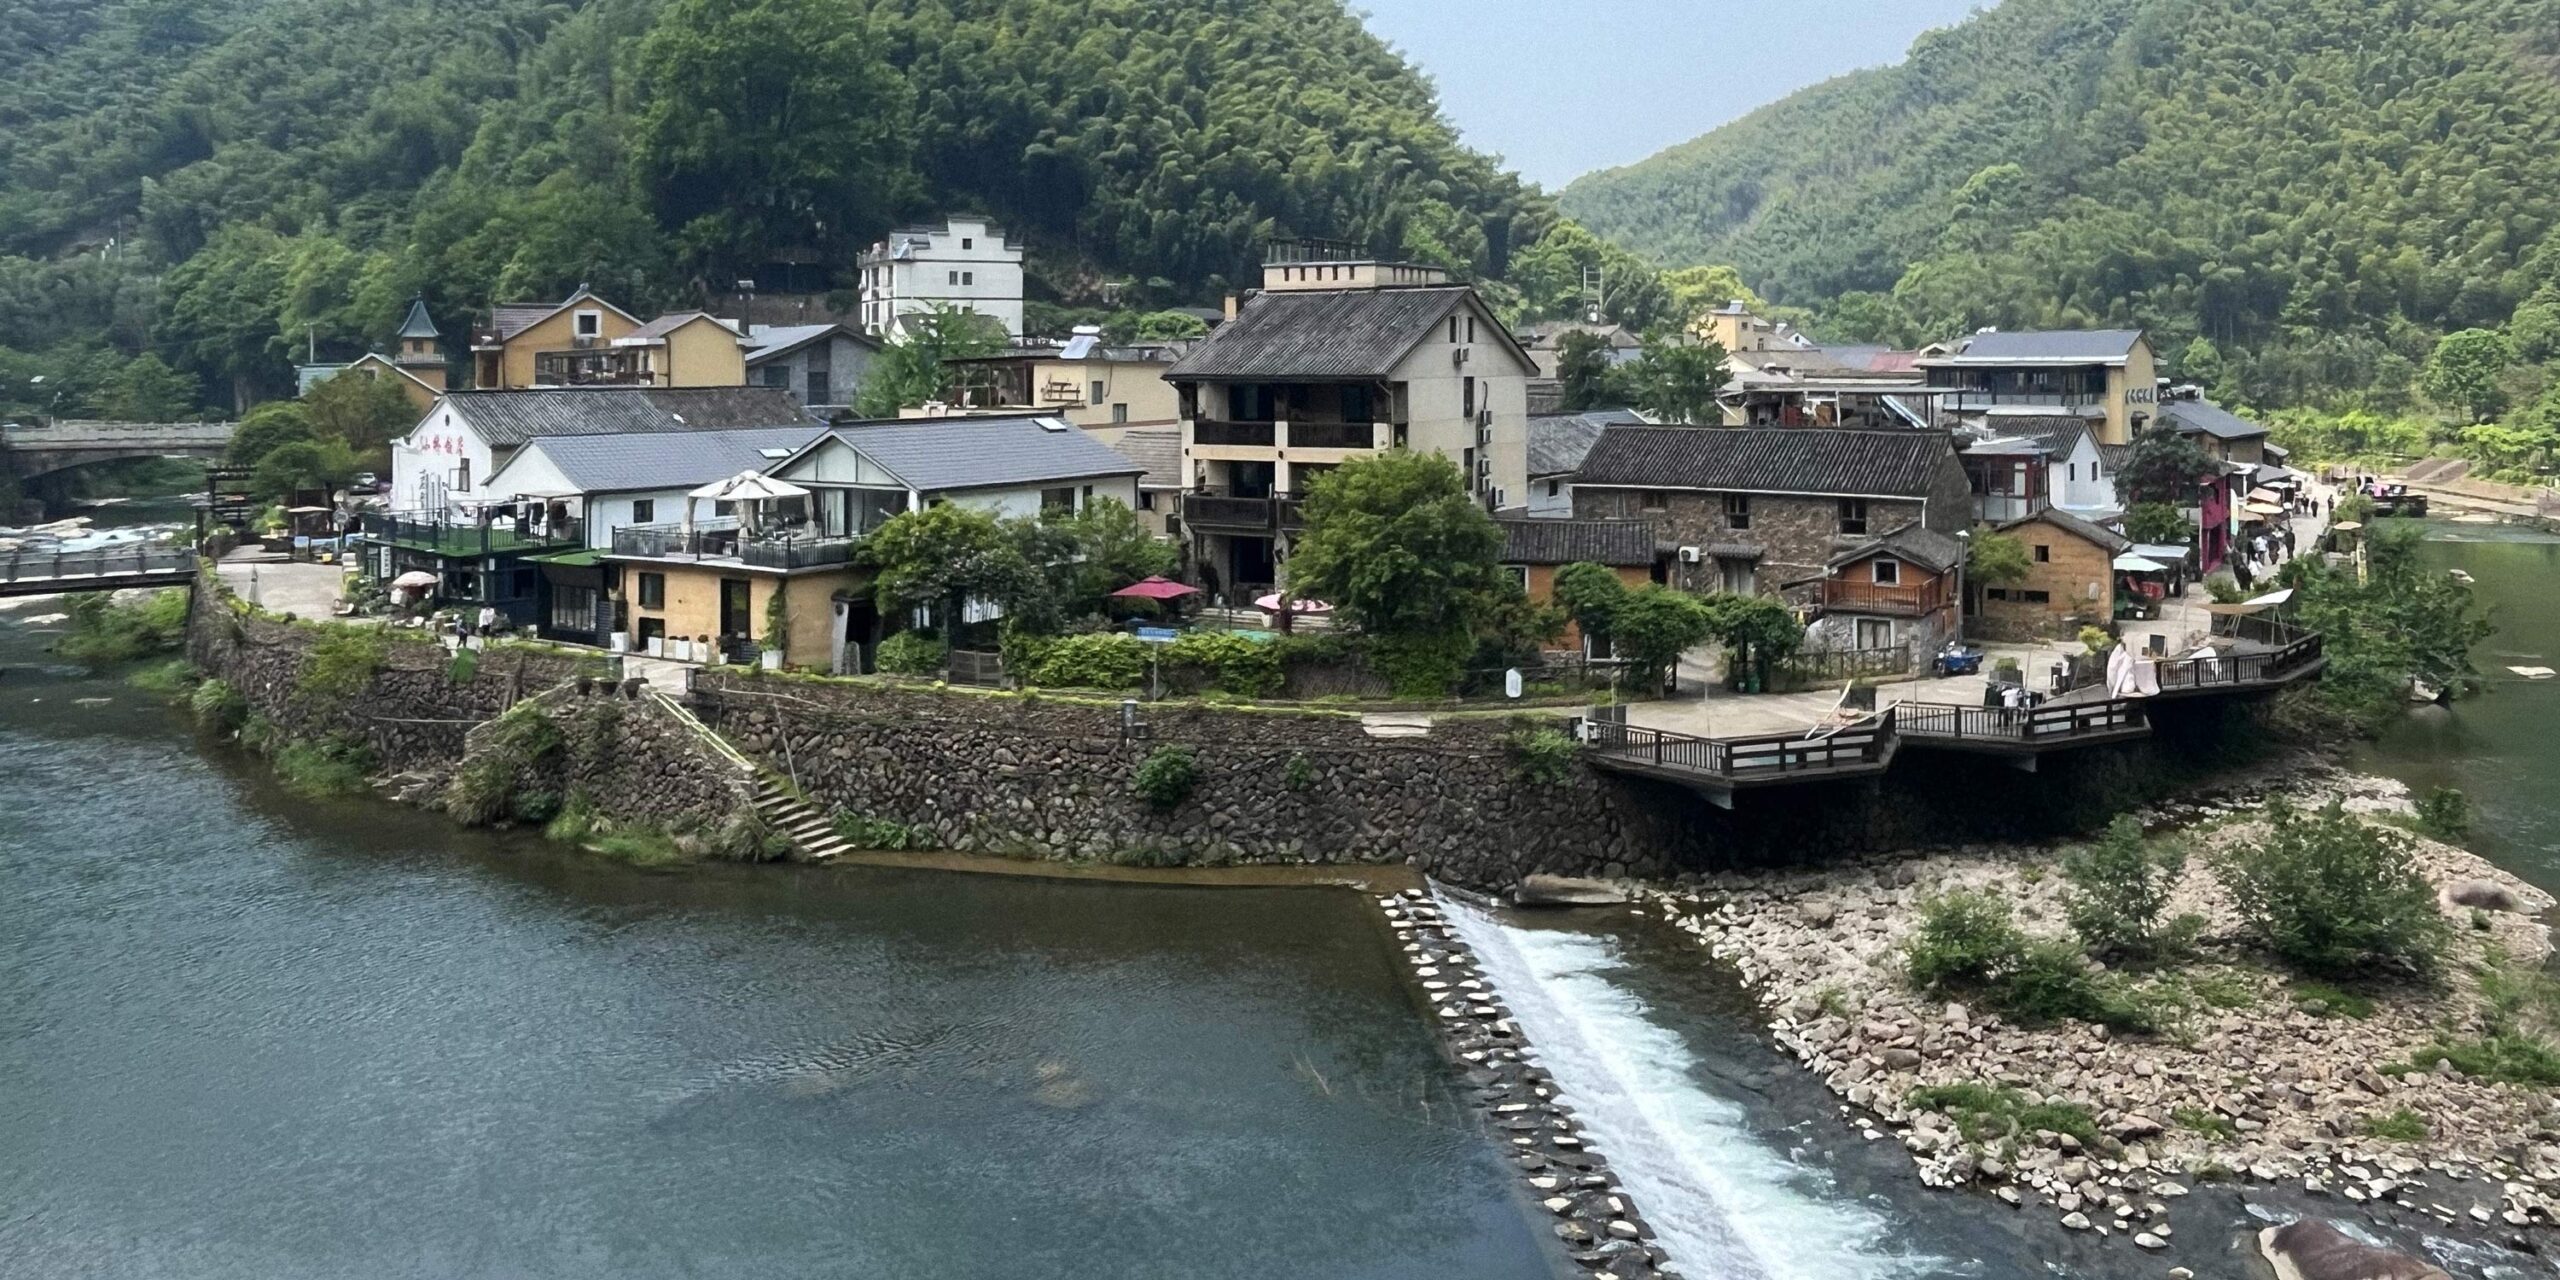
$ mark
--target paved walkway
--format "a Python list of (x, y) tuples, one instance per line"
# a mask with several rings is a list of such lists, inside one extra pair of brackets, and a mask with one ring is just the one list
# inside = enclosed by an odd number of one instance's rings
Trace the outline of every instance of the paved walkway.
[[(1721, 687), (1722, 655), (1711, 647), (1683, 656), (1678, 676), (1684, 694), (1705, 688), (1708, 696), (1632, 704), (1627, 712), (1630, 724), (1707, 737), (1736, 737), (1789, 732), (1825, 724), (1842, 695), (1839, 687), (1788, 694), (1738, 695)], [(2211, 634), (2210, 593), (2199, 583), (2190, 583), (2186, 595), (2165, 599), (2160, 619), (2124, 622), (2121, 638), (2138, 651), (2147, 648), (2153, 635), (2163, 636), (2165, 651), (2173, 655), (2189, 652)], [(1878, 708), (1907, 701), (1982, 706), (1988, 681), (1984, 675), (1936, 677), (1924, 675), (1878, 682)], [(2086, 653), (2075, 639), (2019, 643), (1984, 643), (1986, 672), (2002, 658), (2016, 658), (2032, 689), (2047, 690), (2054, 665), (2066, 656)], [(2294, 515), (2296, 545), (2307, 553), (2327, 529), (2326, 515)], [(2337, 494), (2333, 487), (2311, 480), (2313, 494), (2325, 501)]]
[(345, 570), (343, 566), (262, 559), (257, 553), (235, 553), (217, 564), (217, 573), (240, 597), (275, 613), (290, 613), (304, 619), (327, 620), (333, 616), (341, 600)]

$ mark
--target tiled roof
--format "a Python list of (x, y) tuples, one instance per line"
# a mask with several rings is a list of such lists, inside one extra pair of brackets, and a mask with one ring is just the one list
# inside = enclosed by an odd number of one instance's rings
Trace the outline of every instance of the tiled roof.
[(632, 333), (616, 341), (620, 343), (635, 344), (661, 339), (678, 329), (698, 319), (706, 319), (725, 328), (729, 327), (727, 322), (704, 311), (696, 310), (661, 315), (641, 326)]
[(829, 437), (843, 441), (919, 491), (935, 492), (1138, 475), (1142, 465), (1100, 443), (1066, 420), (1055, 417), (953, 417), (886, 421), (839, 426), (812, 443), (813, 448)]
[[(1473, 291), (1463, 286), (1261, 293), (1246, 301), (1235, 319), (1217, 328), (1173, 365), (1165, 375), (1172, 379), (1313, 379), (1383, 378)], [(1497, 324), (1484, 341), (1511, 342)]]
[(1655, 558), (1655, 538), (1649, 522), (1530, 519), (1504, 519), (1497, 521), (1506, 537), (1500, 563), (1522, 565), (1559, 565), (1587, 562), (1617, 567), (1652, 565)]
[(2031, 515), (1999, 524), (1996, 529), (2004, 532), (2022, 525), (2040, 521), (2054, 525), (2114, 554), (2123, 552), (2133, 545), (2129, 539), (2120, 534), (2058, 508), (2047, 507)]
[(879, 341), (835, 323), (795, 325), (755, 325), (746, 339), (745, 361), (751, 367), (787, 354), (824, 337), (840, 334), (877, 350)]
[(1609, 487), (1909, 497), (1929, 494), (1940, 464), (1953, 453), (1949, 436), (1936, 431), (1797, 428), (1652, 427), (1615, 425), (1608, 427), (1584, 460), (1576, 484)]
[(510, 391), (465, 391), (449, 393), (443, 402), (492, 447), (505, 448), (552, 436), (711, 431), (755, 427), (815, 425), (792, 390), (782, 388), (722, 387), (718, 388), (589, 388)]
[(1943, 360), (1923, 362), (1957, 365), (1995, 365), (2007, 362), (2065, 362), (2110, 363), (2124, 361), (2144, 333), (2137, 329), (2026, 332), (1986, 332), (1955, 341)]
[(2035, 442), (2056, 458), (2063, 458), (2073, 452), (2088, 433), (2086, 421), (2074, 416), (1997, 416), (1991, 424), (2003, 434), (2025, 438)]
[(537, 304), (500, 304), (493, 309), (495, 334), (501, 339), (510, 338), (560, 309), (561, 303)]
[(488, 479), (491, 486), (530, 455), (541, 454), (580, 492), (595, 493), (692, 488), (748, 470), (767, 471), (812, 441), (824, 428), (812, 423), (804, 426), (751, 428), (737, 430), (550, 437), (533, 441)]
[(2167, 400), (2158, 407), (2162, 422), (2181, 432), (2197, 432), (2225, 440), (2259, 438), (2269, 434), (2269, 429), (2262, 424), (2244, 419), (2211, 402), (2198, 400)]
[(1829, 562), (1831, 567), (1839, 567), (1882, 552), (1940, 573), (1948, 572), (1966, 559), (1966, 547), (1961, 541), (1951, 536), (1914, 523), (1835, 557)]
[(1629, 409), (1597, 409), (1580, 413), (1533, 415), (1528, 422), (1528, 476), (1537, 477), (1564, 475), (1578, 470), (1590, 449), (1605, 428), (1613, 424), (1639, 424), (1644, 420)]
[(405, 339), (417, 338), (432, 339), (441, 337), (422, 298), (414, 299), (406, 314), (403, 325), (396, 336)]
[(1138, 480), (1142, 488), (1183, 488), (1181, 434), (1178, 428), (1129, 430), (1110, 448), (1143, 470)]

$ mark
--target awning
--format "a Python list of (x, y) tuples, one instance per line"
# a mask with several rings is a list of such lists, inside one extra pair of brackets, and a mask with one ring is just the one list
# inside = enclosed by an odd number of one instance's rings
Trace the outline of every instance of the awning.
[(2215, 616), (2246, 616), (2261, 612), (2271, 606), (2253, 601), (2234, 603), (2210, 603), (2204, 606), (2205, 612)]
[(2179, 544), (2137, 544), (2130, 548), (2133, 554), (2165, 563), (2183, 562), (2191, 553), (2191, 547)]
[(2262, 607), (2280, 605), (2289, 601), (2294, 593), (2290, 587), (2242, 601), (2244, 605)]
[(2157, 573), (2166, 571), (2167, 566), (2139, 555), (2125, 554), (2115, 558), (2111, 565), (2115, 571), (2139, 573)]
[(2242, 510), (2251, 514), (2270, 517), (2285, 515), (2285, 508), (2277, 504), (2262, 502), (2248, 502), (2243, 505)]
[(2245, 497), (2245, 501), (2252, 503), (2263, 503), (2271, 505), (2279, 505), (2285, 501), (2285, 496), (2270, 488), (2261, 486), (2250, 491)]
[[(1306, 599), (1292, 599), (1288, 602), (1290, 611), (1295, 614), (1322, 614), (1332, 612), (1334, 607), (1330, 603)], [(1278, 612), (1281, 607), (1282, 596), (1276, 592), (1257, 597), (1254, 602), (1257, 607), (1267, 612)]]
[(1764, 558), (1765, 548), (1751, 544), (1717, 543), (1708, 545), (1701, 549), (1708, 558), (1754, 561)]

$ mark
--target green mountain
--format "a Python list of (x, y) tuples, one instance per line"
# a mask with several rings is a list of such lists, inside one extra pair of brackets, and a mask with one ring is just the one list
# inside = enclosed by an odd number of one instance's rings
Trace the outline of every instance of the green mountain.
[(2560, 279), (2560, 0), (2009, 0), (1959, 26), (1923, 35), (1902, 64), (1832, 80), (1644, 162), (1580, 179), (1558, 197), (1567, 215), (1665, 265), (1730, 263), (1771, 301), (1814, 309), (1817, 325), (1846, 338), (1916, 341), (1978, 328), (2142, 324), (2175, 363), (2199, 337), (2194, 373), (2260, 403), (2399, 396), (2443, 332), (2505, 325), (2517, 308)]
[(1032, 246), (1035, 291), (1065, 304), (1096, 299), (1103, 280), (1130, 280), (1142, 306), (1205, 301), (1251, 272), (1267, 236), (1332, 237), (1490, 277), (1554, 221), (1546, 199), (1455, 139), (1428, 83), (1333, 0), (46, 0), (0, 6), (0, 46), (17, 54), (0, 86), (0, 413), (30, 407), (27, 378), (70, 388), (71, 406), (166, 399), (170, 365), (220, 401), (290, 392), (289, 361), (312, 344), (344, 354), (383, 337), (412, 293), (424, 293), (449, 329), (496, 298), (555, 296), (585, 281), (637, 307), (683, 305), (744, 276), (803, 293), (848, 287), (857, 250), (896, 222), (955, 208), (989, 212)]

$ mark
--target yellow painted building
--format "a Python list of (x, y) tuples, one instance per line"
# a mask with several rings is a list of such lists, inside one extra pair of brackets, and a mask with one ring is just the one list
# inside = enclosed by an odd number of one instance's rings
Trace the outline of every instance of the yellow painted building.
[(473, 387), (482, 391), (583, 386), (725, 387), (746, 385), (745, 343), (731, 323), (701, 311), (671, 313), (646, 322), (587, 290), (558, 303), (504, 304), (493, 309), (491, 324), (473, 334)]
[(809, 569), (783, 570), (744, 565), (733, 559), (696, 563), (666, 560), (620, 562), (621, 589), (628, 607), (634, 651), (676, 653), (669, 641), (694, 644), (691, 660), (703, 660), (703, 645), (726, 651), (742, 639), (761, 646), (770, 625), (769, 610), (776, 591), (783, 594), (788, 621), (783, 666), (834, 673), (850, 669), (839, 662), (847, 643), (871, 644), (868, 601), (837, 600), (867, 584), (869, 574), (841, 564)]

